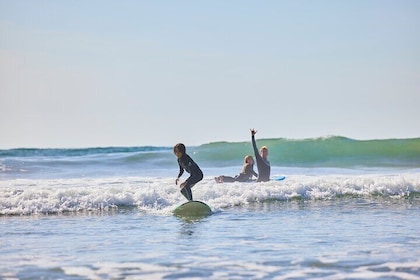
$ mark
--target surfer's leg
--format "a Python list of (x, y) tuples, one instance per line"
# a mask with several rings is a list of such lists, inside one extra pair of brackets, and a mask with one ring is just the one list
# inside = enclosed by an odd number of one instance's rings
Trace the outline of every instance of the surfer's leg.
[(235, 180), (235, 178), (230, 176), (221, 176), (222, 178), (222, 182), (234, 182)]
[(185, 187), (181, 189), (181, 192), (184, 196), (185, 198), (186, 196), (187, 200), (191, 201), (193, 200), (192, 198), (192, 194), (191, 187), (188, 185), (185, 186)]
[(181, 192), (189, 201), (193, 201), (191, 188), (198, 182), (203, 178), (201, 173), (201, 176), (196, 176), (192, 178), (191, 177), (188, 179), (186, 184), (182, 190), (181, 188)]

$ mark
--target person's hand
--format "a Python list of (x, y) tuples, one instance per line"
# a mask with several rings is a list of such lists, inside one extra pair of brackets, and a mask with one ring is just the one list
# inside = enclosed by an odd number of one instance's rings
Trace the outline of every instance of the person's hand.
[(186, 183), (187, 182), (183, 182), (180, 186), (180, 189), (183, 189), (185, 187)]
[(178, 177), (175, 182), (176, 185), (178, 185), (179, 179)]
[(254, 136), (257, 132), (255, 129), (250, 129), (252, 136)]

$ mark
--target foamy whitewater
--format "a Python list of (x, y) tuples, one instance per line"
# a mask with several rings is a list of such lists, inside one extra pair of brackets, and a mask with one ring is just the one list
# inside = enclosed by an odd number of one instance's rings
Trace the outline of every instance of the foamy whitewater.
[(420, 139), (400, 139), (359, 141), (342, 137), (328, 137), (304, 140), (268, 139), (257, 140), (258, 145), (268, 145), (273, 178), (284, 175), (287, 179), (280, 181), (217, 184), (213, 177), (220, 175), (235, 175), (239, 173), (244, 156), (253, 152), (250, 142), (220, 142), (187, 148), (187, 152), (200, 166), (206, 177), (193, 188), (194, 199), (205, 202), (212, 208), (213, 215), (197, 219), (184, 219), (173, 215), (172, 210), (186, 201), (174, 183), (179, 169), (171, 147), (121, 147), (74, 149), (22, 149), (0, 150), (0, 279), (281, 279), (420, 279)]

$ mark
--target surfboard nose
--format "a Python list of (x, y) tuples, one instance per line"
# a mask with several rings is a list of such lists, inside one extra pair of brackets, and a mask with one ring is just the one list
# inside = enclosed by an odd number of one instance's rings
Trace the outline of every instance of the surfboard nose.
[(212, 214), (211, 208), (206, 204), (204, 202), (198, 201), (190, 201), (181, 205), (174, 209), (173, 214), (177, 216), (184, 217), (194, 217), (192, 218), (200, 217), (204, 217), (208, 216)]

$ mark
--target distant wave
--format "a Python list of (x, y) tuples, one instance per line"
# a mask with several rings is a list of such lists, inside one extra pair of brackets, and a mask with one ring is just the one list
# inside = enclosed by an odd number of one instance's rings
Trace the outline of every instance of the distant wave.
[[(109, 176), (113, 174), (124, 175), (141, 175), (151, 174), (150, 169), (157, 170), (161, 176), (168, 172), (173, 173), (178, 167), (171, 147), (162, 147), (144, 146), (142, 147), (115, 147), (68, 149), (20, 149), (0, 150), (0, 179), (32, 177), (46, 178), (51, 177)], [(283, 138), (269, 139), (257, 139), (258, 146), (266, 145), (269, 149), (269, 159), (272, 166), (285, 167), (320, 168), (324, 167), (341, 168), (357, 168), (361, 167), (376, 168), (420, 168), (420, 138), (410, 139), (362, 140), (356, 140), (343, 137), (334, 136), (330, 137), (307, 139), (287, 139)], [(217, 168), (237, 166), (241, 166), (245, 155), (253, 155), (253, 151), (250, 141), (245, 142), (217, 142), (187, 147), (187, 151), (202, 168)]]
[[(265, 139), (257, 140), (257, 144), (260, 148), (263, 144), (269, 148), (269, 159), (272, 165), (277, 166), (306, 167), (352, 167), (357, 166), (380, 167), (411, 167), (415, 168), (420, 167), (420, 138), (410, 139), (363, 140), (356, 140), (348, 138), (336, 136), (298, 140), (281, 138), (273, 139)], [(253, 155), (252, 147), (250, 142), (229, 143), (227, 142), (216, 142), (197, 147), (197, 154), (202, 160), (207, 161), (218, 162), (219, 164), (237, 162), (247, 154)]]
[(0, 158), (5, 157), (59, 157), (57, 156), (66, 157), (88, 156), (93, 155), (116, 154), (128, 154), (133, 153), (142, 152), (165, 151), (171, 148), (165, 147), (142, 146), (140, 147), (104, 147), (84, 148), (62, 149), (57, 149), (49, 148), (45, 149), (29, 148), (23, 148), (4, 150), (0, 150)]

